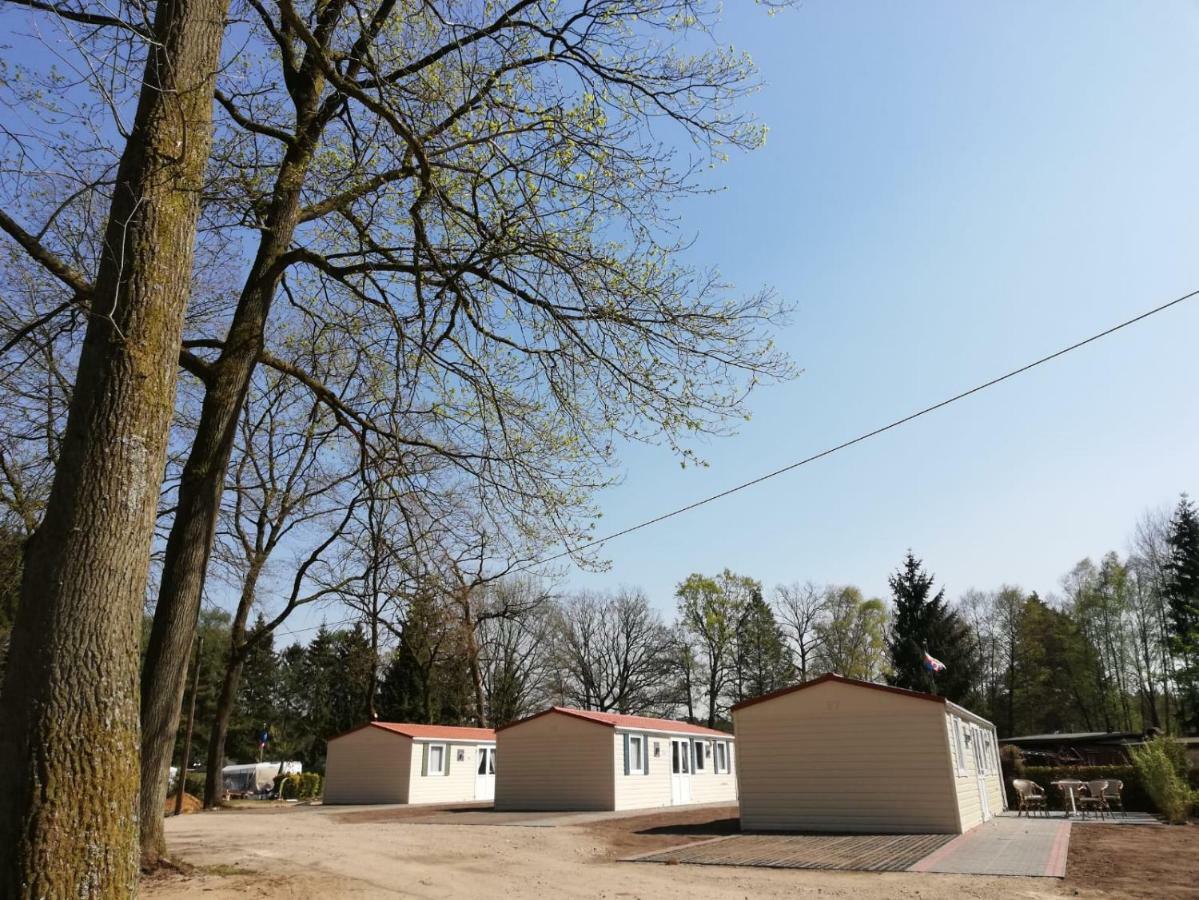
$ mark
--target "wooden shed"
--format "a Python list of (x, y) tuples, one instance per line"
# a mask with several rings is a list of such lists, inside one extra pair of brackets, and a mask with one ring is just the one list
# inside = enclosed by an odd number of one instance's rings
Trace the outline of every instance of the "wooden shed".
[(494, 799), (496, 754), (495, 733), (493, 729), (401, 723), (372, 722), (329, 740), (323, 798), (325, 804), (426, 803), (446, 803)]
[(734, 739), (727, 733), (678, 721), (554, 707), (496, 730), (501, 761), (496, 788), (495, 808), (503, 810), (621, 810), (728, 801), (736, 799)]
[(879, 685), (831, 674), (733, 706), (733, 715), (739, 752), (738, 785), (743, 830), (790, 830), (870, 833), (962, 833), (985, 821), (1005, 806), (994, 725), (981, 717), (936, 695)]

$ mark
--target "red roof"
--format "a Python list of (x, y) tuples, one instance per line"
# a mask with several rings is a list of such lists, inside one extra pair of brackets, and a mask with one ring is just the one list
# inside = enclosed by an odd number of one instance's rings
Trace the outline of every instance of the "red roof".
[(397, 723), (374, 721), (336, 736), (332, 740), (360, 730), (364, 728), (373, 727), (416, 739), (451, 740), (478, 742), (495, 741), (495, 733), (494, 729), (459, 726), (449, 726), (407, 723)]
[(922, 699), (945, 704), (947, 700), (942, 696), (849, 678), (833, 673), (829, 673), (814, 679), (740, 702), (732, 707), (733, 712), (747, 707), (821, 684), (831, 682), (898, 694), (918, 699)]
[(610, 727), (674, 733), (699, 734), (729, 739), (734, 738), (731, 734), (702, 726), (675, 720), (584, 710), (555, 706), (539, 713), (503, 726), (496, 731), (504, 730), (542, 716), (554, 713), (562, 714), (591, 721)]

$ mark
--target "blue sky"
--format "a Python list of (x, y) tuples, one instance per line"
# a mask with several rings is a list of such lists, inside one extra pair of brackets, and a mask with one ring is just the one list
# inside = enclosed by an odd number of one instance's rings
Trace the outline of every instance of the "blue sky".
[[(615, 531), (759, 475), (904, 415), (1199, 286), (1199, 52), (1199, 2), (815, 2), (807, 0), (775, 17), (748, 3), (733, 2), (718, 37), (753, 55), (767, 84), (748, 103), (771, 130), (764, 150), (735, 157), (714, 174), (723, 192), (693, 199), (679, 210), (696, 266), (717, 265), (746, 292), (770, 284), (796, 305), (791, 324), (777, 337), (805, 373), (792, 383), (763, 389), (750, 400), (753, 419), (736, 435), (699, 446), (710, 467), (681, 469), (667, 449), (634, 445), (623, 448), (624, 483), (602, 494), (600, 533)], [(564, 571), (563, 588), (641, 586), (664, 613), (673, 610), (673, 586), (691, 572), (730, 568), (772, 585), (792, 580), (855, 584), (878, 596), (909, 546), (924, 559), (952, 595), (1009, 582), (1048, 594), (1077, 559), (1123, 549), (1144, 508), (1172, 504), (1181, 490), (1199, 493), (1198, 299), (1002, 386), (778, 479), (606, 546), (608, 572)], [(345, 617), (340, 610), (308, 609), (288, 624), (296, 630)]]
[[(750, 102), (771, 131), (765, 150), (733, 160), (717, 173), (726, 190), (683, 209), (697, 264), (715, 263), (744, 290), (772, 284), (797, 307), (780, 340), (805, 373), (793, 383), (764, 389), (751, 399), (753, 418), (735, 437), (716, 439), (700, 448), (711, 468), (683, 470), (664, 448), (626, 447), (624, 484), (603, 494), (601, 533), (617, 530), (825, 448), (1058, 348), (1199, 286), (1199, 122), (1193, 101), (1199, 84), (1199, 4), (1163, 3), (806, 3), (775, 17), (731, 3), (726, 36), (758, 62), (767, 86)], [(664, 612), (673, 608), (673, 587), (690, 572), (730, 568), (772, 584), (796, 580), (855, 584), (879, 596), (908, 546), (925, 559), (952, 595), (1009, 582), (1050, 593), (1076, 560), (1125, 546), (1140, 511), (1198, 490), (1199, 304), (1197, 300), (970, 400), (753, 489), (606, 546), (607, 573), (566, 571), (566, 586), (641, 585)]]

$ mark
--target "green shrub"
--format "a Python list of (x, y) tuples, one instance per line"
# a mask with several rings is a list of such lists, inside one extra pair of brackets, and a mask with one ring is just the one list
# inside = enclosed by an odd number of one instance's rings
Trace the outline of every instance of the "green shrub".
[(1133, 765), (1144, 788), (1156, 808), (1173, 824), (1185, 824), (1197, 797), (1187, 777), (1188, 771), (1185, 749), (1181, 743), (1165, 736), (1159, 736), (1139, 747), (1130, 748)]
[(301, 783), (301, 775), (294, 773), (290, 774), (281, 774), (276, 776), (274, 780), (274, 791), (276, 796), (280, 799), (288, 800), (291, 799), (299, 799)]
[(195, 771), (188, 771), (185, 777), (185, 789), (187, 793), (200, 798), (204, 795), (206, 779), (206, 773)]
[[(1140, 811), (1167, 813), (1148, 788), (1142, 775), (1133, 764), (1114, 766), (1024, 766), (1024, 777), (1041, 785), (1049, 793), (1051, 805), (1060, 804), (1061, 794), (1050, 786), (1051, 782), (1064, 779), (1075, 779), (1083, 781), (1102, 779), (1117, 779), (1123, 782), (1122, 795), (1125, 809)], [(1199, 787), (1199, 770), (1190, 770), (1183, 782), (1193, 794)]]
[(302, 799), (312, 799), (320, 796), (322, 779), (318, 773), (312, 772), (305, 772), (300, 777), (299, 793), (298, 796)]
[(1000, 748), (1000, 759), (1003, 783), (1005, 788), (1009, 808), (1015, 808), (1017, 804), (1017, 798), (1012, 783), (1013, 779), (1024, 779), (1028, 777), (1026, 771), (1023, 755), (1019, 747), (1011, 745), (1006, 745)]

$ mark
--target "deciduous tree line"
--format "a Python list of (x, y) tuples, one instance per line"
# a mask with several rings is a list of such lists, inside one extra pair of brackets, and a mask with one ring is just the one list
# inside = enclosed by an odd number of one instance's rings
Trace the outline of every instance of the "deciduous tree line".
[[(779, 585), (767, 595), (758, 581), (726, 570), (715, 575), (692, 574), (677, 585), (675, 616), (668, 620), (639, 588), (554, 594), (532, 578), (502, 579), (476, 591), (474, 614), (465, 618), (457, 604), (429, 591), (405, 605), (401, 618), (384, 626), (396, 641), (376, 663), (383, 669), (377, 688), (369, 685), (359, 711), (397, 720), (501, 725), (555, 702), (595, 710), (681, 717), (713, 727), (729, 727), (728, 709), (737, 702), (827, 672), (940, 694), (989, 716), (1004, 734), (1080, 730), (1195, 730), (1196, 705), (1194, 660), (1199, 535), (1194, 508), (1185, 495), (1172, 513), (1148, 513), (1139, 521), (1128, 558), (1108, 553), (1098, 566), (1085, 559), (1063, 577), (1061, 594), (1043, 596), (1007, 586), (991, 592), (968, 590), (954, 603), (910, 551), (889, 579), (889, 598), (865, 598), (855, 586)], [(481, 672), (482, 694), (475, 692), (475, 670)], [(926, 656), (945, 665), (936, 672)]]

